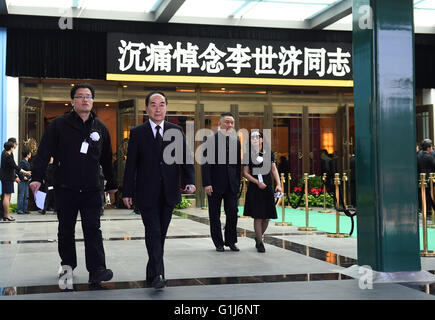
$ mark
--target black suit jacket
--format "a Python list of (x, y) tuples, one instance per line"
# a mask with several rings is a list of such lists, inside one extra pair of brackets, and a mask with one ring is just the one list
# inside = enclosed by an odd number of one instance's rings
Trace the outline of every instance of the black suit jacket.
[(426, 179), (428, 179), (430, 174), (430, 173), (435, 172), (435, 160), (434, 156), (430, 153), (426, 153), (424, 152), (419, 156), (417, 158), (417, 165), (418, 173), (426, 173)]
[(207, 161), (201, 166), (202, 172), (202, 183), (204, 187), (211, 185), (213, 188), (213, 192), (222, 193), (229, 191), (235, 193), (239, 192), (241, 176), (241, 145), (238, 138), (230, 136), (230, 144), (237, 145), (237, 154), (236, 163), (233, 163), (229, 157), (224, 157), (226, 162), (219, 161), (219, 153), (222, 157), (222, 150), (228, 151), (226, 146), (219, 147), (219, 143), (225, 143), (225, 136), (219, 131), (214, 134), (209, 136), (203, 146), (206, 148), (203, 154), (209, 160), (213, 158), (208, 156), (207, 150), (212, 150), (214, 143), (214, 148), (215, 152), (214, 157), (214, 161)]
[(3, 181), (14, 181), (17, 177), (16, 173), (16, 169), (18, 171), (21, 169), (16, 165), (13, 154), (8, 154), (4, 149), (1, 155), (1, 156), (0, 178)]
[[(131, 129), (128, 147), (126, 164), (124, 174), (123, 191), (122, 189), (123, 197), (133, 197), (134, 190), (136, 193), (136, 198), (139, 208), (152, 207), (157, 205), (161, 190), (163, 184), (163, 189), (165, 200), (168, 205), (174, 205), (181, 201), (180, 182), (180, 167), (182, 171), (185, 184), (194, 184), (195, 178), (193, 159), (191, 152), (186, 146), (186, 142), (184, 134), (181, 127), (166, 121), (164, 123), (164, 138), (170, 128), (180, 131), (182, 137), (183, 151), (183, 159), (182, 164), (173, 163), (168, 165), (163, 159), (157, 142), (152, 131), (151, 125), (148, 121)], [(175, 138), (173, 136), (171, 141), (163, 141), (163, 148), (174, 142)]]
[[(100, 165), (102, 166), (105, 178), (107, 182), (104, 190), (113, 190), (119, 188), (113, 174), (112, 155), (112, 150), (110, 136), (108, 129), (97, 117), (92, 111), (88, 120), (84, 122), (74, 110), (66, 114), (58, 117), (51, 121), (44, 134), (39, 145), (37, 153), (32, 163), (32, 181), (37, 181), (42, 183), (46, 178), (47, 167), (50, 157), (54, 156), (55, 172), (55, 184), (56, 188), (64, 188), (79, 191), (79, 190), (87, 192), (94, 191), (101, 191), (104, 187), (99, 179)], [(80, 152), (83, 141), (88, 141), (89, 145), (86, 155)], [(95, 132), (98, 133), (99, 138), (95, 139), (91, 139), (90, 134)]]

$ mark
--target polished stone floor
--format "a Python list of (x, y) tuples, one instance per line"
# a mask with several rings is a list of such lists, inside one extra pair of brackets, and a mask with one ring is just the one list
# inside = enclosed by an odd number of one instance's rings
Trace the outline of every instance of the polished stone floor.
[[(258, 253), (254, 247), (253, 222), (252, 218), (239, 218), (238, 223), (239, 230), (238, 241), (240, 252), (226, 251), (222, 253), (216, 252), (210, 237), (207, 211), (190, 207), (174, 214), (168, 233), (165, 249), (165, 271), (168, 282), (165, 290), (157, 291), (144, 284), (147, 258), (144, 240), (144, 229), (140, 217), (127, 210), (112, 209), (106, 210), (101, 223), (105, 246), (107, 266), (113, 270), (114, 278), (96, 289), (87, 285), (88, 275), (85, 267), (83, 235), (79, 221), (76, 228), (78, 266), (74, 271), (73, 290), (61, 291), (57, 277), (59, 262), (57, 247), (57, 220), (54, 214), (41, 215), (35, 212), (29, 215), (13, 215), (17, 222), (0, 222), (0, 299), (51, 300), (105, 300), (109, 299), (124, 300), (224, 300), (228, 301), (239, 300), (399, 300), (435, 300), (435, 286), (391, 283), (376, 283), (367, 288), (360, 280), (341, 274), (348, 268), (357, 264), (356, 238), (328, 238), (324, 232), (318, 231), (308, 232), (300, 231), (294, 226), (277, 226), (271, 222), (265, 236), (266, 253)], [(422, 258), (422, 269), (434, 274), (435, 258)]]

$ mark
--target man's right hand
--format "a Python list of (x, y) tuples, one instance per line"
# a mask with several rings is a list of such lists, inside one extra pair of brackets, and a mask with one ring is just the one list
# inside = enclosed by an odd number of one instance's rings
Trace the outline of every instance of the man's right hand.
[(37, 181), (34, 181), (30, 183), (30, 187), (34, 195), (35, 193), (36, 195), (36, 193), (39, 189), (41, 187), (41, 183)]
[(129, 209), (131, 208), (132, 204), (133, 204), (132, 199), (131, 197), (125, 197), (123, 198), (122, 198), (124, 205)]
[(211, 196), (211, 195), (213, 191), (213, 189), (211, 185), (209, 186), (204, 187), (205, 193), (206, 191), (207, 195)]

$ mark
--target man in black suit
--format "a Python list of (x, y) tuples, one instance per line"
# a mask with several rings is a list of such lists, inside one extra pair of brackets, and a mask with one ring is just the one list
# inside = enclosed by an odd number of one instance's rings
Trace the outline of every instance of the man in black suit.
[[(221, 115), (219, 122), (219, 130), (214, 134), (208, 137), (204, 145), (205, 149), (203, 154), (206, 158), (202, 166), (202, 181), (204, 189), (208, 196), (208, 201), (210, 225), (211, 236), (217, 251), (224, 252), (224, 245), (228, 246), (232, 251), (240, 251), (236, 245), (237, 241), (237, 215), (238, 211), (237, 204), (237, 196), (240, 187), (241, 173), (241, 149), (240, 142), (235, 134), (234, 127), (234, 116), (230, 113), (225, 113)], [(221, 205), (223, 199), (226, 217), (225, 232), (225, 242), (222, 236), (220, 219)]]
[[(163, 255), (165, 238), (170, 222), (174, 206), (181, 201), (180, 184), (180, 166), (182, 170), (187, 193), (194, 193), (196, 189), (194, 185), (194, 169), (192, 153), (186, 148), (186, 140), (181, 127), (164, 120), (167, 108), (167, 98), (162, 92), (152, 92), (146, 98), (146, 110), (149, 117), (148, 121), (132, 129), (130, 133), (124, 177), (123, 192), (123, 201), (128, 209), (133, 205), (133, 196), (135, 192), (137, 204), (145, 227), (145, 241), (149, 258), (146, 273), (146, 281), (156, 289), (165, 287)], [(180, 161), (172, 161), (171, 155), (166, 152), (174, 143), (178, 146), (182, 145), (183, 154)], [(168, 137), (172, 137), (172, 141), (168, 141)], [(174, 155), (180, 159), (179, 153)]]

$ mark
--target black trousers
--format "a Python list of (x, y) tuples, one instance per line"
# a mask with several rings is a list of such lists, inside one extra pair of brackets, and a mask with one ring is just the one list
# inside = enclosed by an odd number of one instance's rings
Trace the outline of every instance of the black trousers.
[(58, 249), (62, 265), (69, 265), (74, 269), (77, 265), (75, 238), (75, 229), (78, 213), (80, 210), (81, 221), (84, 238), (86, 266), (88, 272), (94, 272), (100, 270), (106, 269), (105, 260), (105, 254), (103, 244), (102, 233), (100, 229), (100, 222), (101, 198), (100, 191), (88, 192), (81, 192), (59, 188), (55, 188), (55, 192), (56, 206), (59, 223), (58, 230)]
[[(208, 201), (210, 225), (211, 237), (215, 246), (231, 245), (237, 243), (237, 221), (238, 217), (237, 215), (238, 211), (237, 204), (237, 194), (232, 192), (220, 193), (213, 192), (211, 196), (208, 196)], [(225, 230), (224, 235), (225, 241), (222, 236), (220, 216), (221, 216), (221, 207), (222, 199), (224, 202), (224, 209), (226, 217)]]
[(174, 206), (166, 203), (165, 198), (163, 194), (163, 190), (161, 190), (158, 203), (152, 207), (143, 207), (139, 208), (142, 219), (145, 229), (145, 242), (148, 254), (148, 261), (146, 271), (146, 281), (152, 281), (156, 276), (161, 275), (164, 277), (164, 263), (163, 259), (164, 251), (164, 245), (167, 232), (172, 216)]
[(50, 208), (56, 210), (55, 200), (54, 189), (49, 190), (47, 186), (46, 191), (46, 197), (44, 205), (44, 210), (46, 211), (50, 209)]

